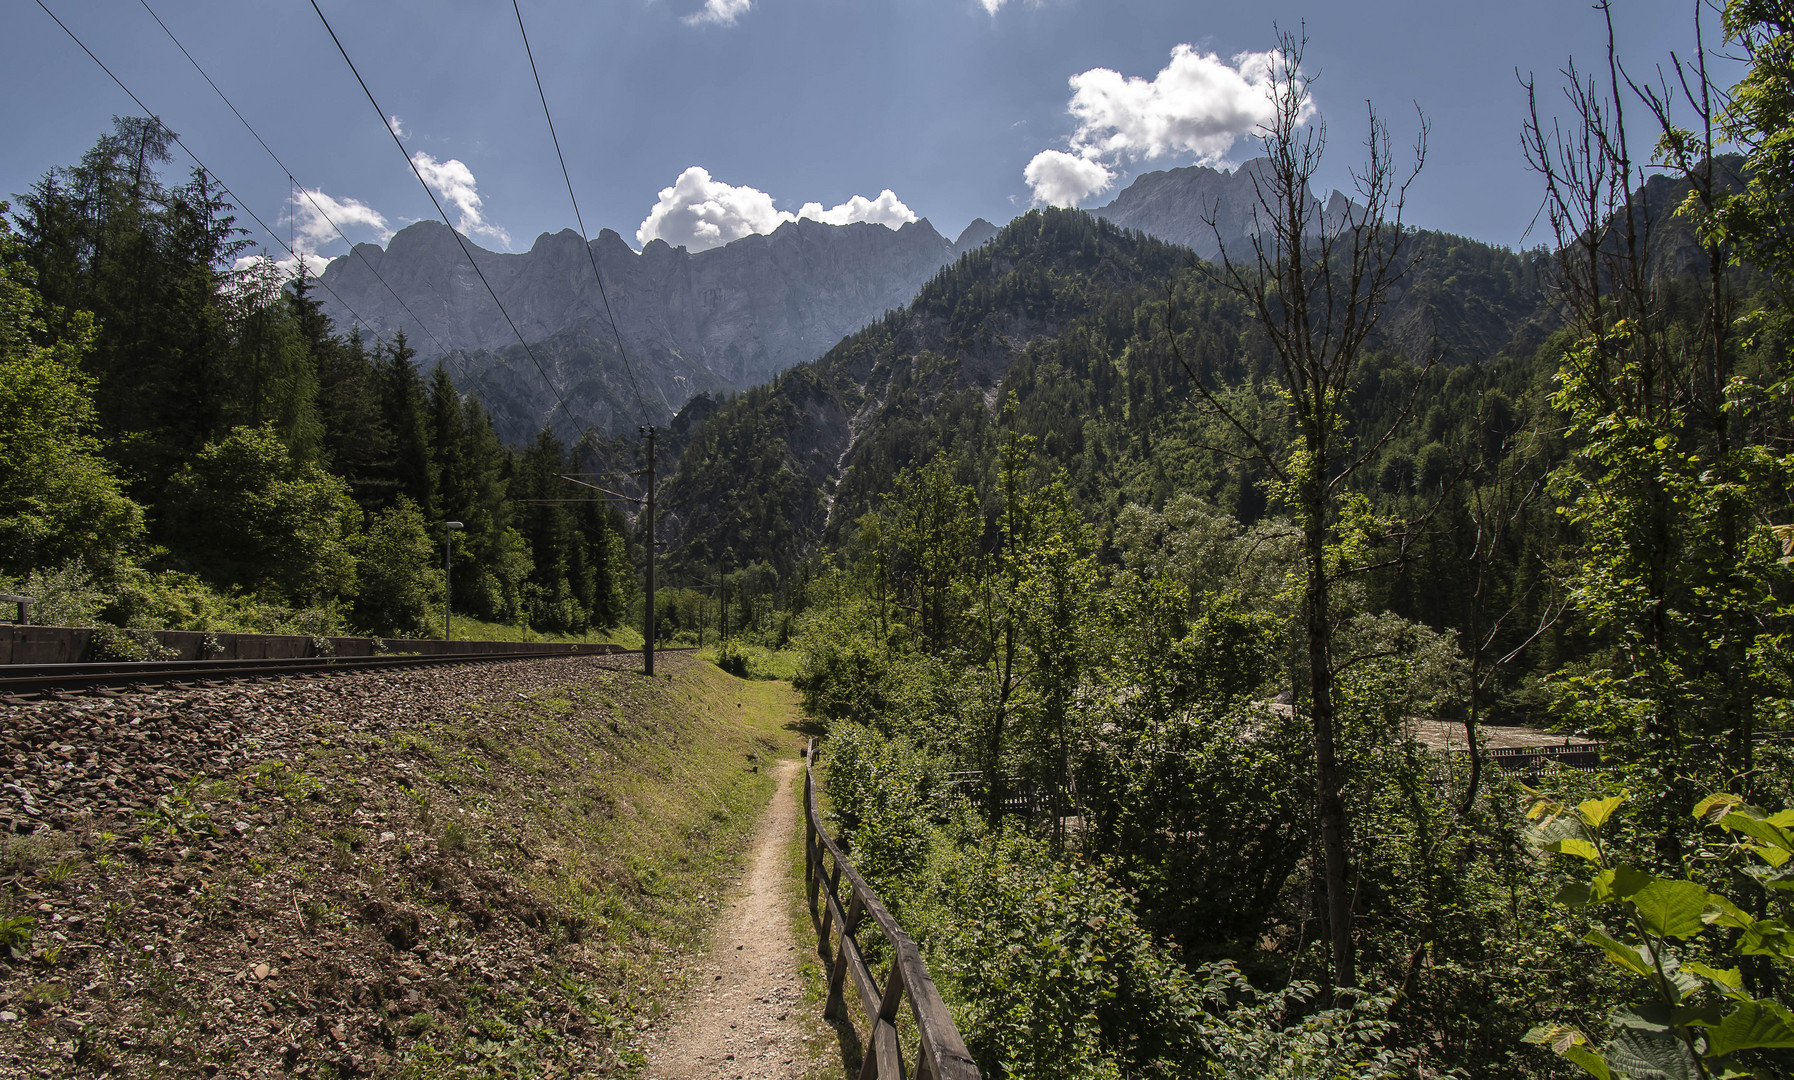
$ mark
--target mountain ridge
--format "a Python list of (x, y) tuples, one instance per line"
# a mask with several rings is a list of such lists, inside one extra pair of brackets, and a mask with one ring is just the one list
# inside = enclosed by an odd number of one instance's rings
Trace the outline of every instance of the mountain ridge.
[[(1184, 359), (1227, 385), (1251, 385), (1267, 377), (1267, 353), (1240, 301), (1195, 267), (1190, 250), (1082, 211), (1046, 210), (1025, 214), (931, 279), (912, 303), (845, 339), (821, 358), (781, 373), (774, 382), (722, 401), (707, 399), (674, 423), (683, 431), (658, 533), (674, 565), (715, 568), (764, 561), (785, 574), (815, 545), (849, 541), (853, 524), (902, 471), (944, 451), (962, 463), (961, 484), (988, 482), (999, 428), (1008, 423), (1037, 440), (1040, 462), (1066, 468), (1080, 500), (1109, 514), (1128, 500), (1157, 505), (1170, 490), (1192, 490), (1250, 520), (1263, 510), (1265, 495), (1256, 477), (1231, 459), (1192, 456), (1191, 447), (1225, 439), (1225, 432), (1194, 437), (1188, 372), (1166, 342), (1165, 326), (1175, 323)], [(1443, 361), (1438, 377), (1504, 356), (1529, 357), (1541, 335), (1542, 292), (1536, 266), (1512, 252), (1441, 233), (1413, 236), (1416, 265), (1390, 301), (1373, 348), (1397, 385), (1412, 378), (1411, 360), (1436, 352)], [(1011, 392), (1020, 410), (1013, 421), (998, 420)], [(1169, 459), (1154, 449), (1176, 447)]]
[[(445, 224), (417, 222), (396, 233), (385, 248), (367, 243), (330, 263), (320, 277), (325, 312), (346, 327), (358, 312), (382, 338), (403, 330), (423, 363), (445, 359), (461, 383), (506, 400), (500, 432), (509, 442), (524, 442), (549, 422), (562, 432), (590, 426), (613, 434), (643, 419), (661, 423), (698, 391), (756, 386), (793, 365), (817, 357), (846, 335), (908, 301), (922, 284), (957, 253), (925, 218), (894, 229), (868, 222), (837, 227), (803, 219), (696, 254), (656, 240), (636, 253), (614, 230), (604, 229), (588, 245), (605, 283), (601, 296), (577, 232), (542, 233), (525, 253), (497, 253), (468, 244), (480, 270), (504, 304), (498, 310)], [(517, 342), (519, 332), (530, 347), (557, 340), (563, 358), (554, 388), (576, 417), (570, 423)], [(643, 398), (637, 406), (606, 313), (607, 300)]]

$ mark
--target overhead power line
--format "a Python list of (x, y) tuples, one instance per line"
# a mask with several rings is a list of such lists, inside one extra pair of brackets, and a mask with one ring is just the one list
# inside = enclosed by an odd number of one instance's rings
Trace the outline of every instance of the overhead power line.
[(606, 315), (638, 406), (638, 412), (643, 425), (651, 422), (622, 341), (605, 287), (589, 242), (568, 169), (561, 148), (529, 41), (518, 1), (513, 0), (514, 11), (547, 123), (579, 229), (581, 239), (602, 298)]
[[(296, 260), (300, 259), (298, 253), (260, 218), (246, 202), (235, 195), (229, 186), (215, 171), (210, 169), (180, 138), (161, 121), (159, 115), (149, 108), (42, 0), (36, 0), (39, 6), (64, 32), (85, 53), (125, 92), (144, 114), (155, 122), (192, 159), (202, 172), (212, 177), (232, 200), (235, 206), (247, 213), (270, 238)], [(373, 325), (361, 317), (338, 295), (320, 280), (321, 284), (355, 320), (373, 331)]]
[(532, 350), (469, 250), (467, 243), (444, 210), (434, 191), (426, 181), (379, 104), (323, 12), (315, 0), (310, 0), (311, 5), (377, 114), (383, 128), (387, 131), (457, 242), (464, 255), (540, 375), (565, 416), (576, 431), (584, 431)]
[(404, 300), (385, 280), (306, 188), (295, 179), (292, 172), (193, 56), (146, 0), (138, 1), (195, 69), (233, 113), (281, 170), (306, 198), (317, 212), (348, 246), (350, 250), (386, 289), (412, 319), (436, 344), (445, 355), (449, 352), (447, 347), (409, 307)]

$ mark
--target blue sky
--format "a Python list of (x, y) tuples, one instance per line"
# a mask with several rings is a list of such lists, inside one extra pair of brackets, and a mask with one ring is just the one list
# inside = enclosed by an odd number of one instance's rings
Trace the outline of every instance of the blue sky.
[[(1273, 47), (1273, 24), (1306, 28), (1314, 104), (1330, 135), (1324, 182), (1342, 187), (1360, 155), (1367, 99), (1387, 117), (1399, 140), (1413, 136), (1417, 103), (1433, 123), (1429, 159), (1410, 202), (1414, 223), (1519, 246), (1540, 198), (1518, 148), (1524, 95), (1514, 72), (1533, 72), (1555, 92), (1564, 60), (1599, 61), (1605, 29), (1586, 3), (1545, 0), (1248, 4), (1152, 0), (520, 0), (589, 233), (612, 227), (634, 245), (655, 234), (696, 248), (806, 212), (830, 220), (927, 218), (950, 238), (977, 216), (1000, 224), (1042, 197), (1100, 206), (1140, 171), (1251, 157), (1249, 139), (1230, 140), (1252, 82), (1250, 54)], [(574, 222), (508, 0), (318, 0), (381, 103), (465, 230), (487, 248), (525, 250), (538, 234)], [(152, 0), (148, 2), (352, 238), (371, 240), (435, 212), (305, 0)], [(327, 258), (345, 249), (305, 202), (291, 207), (289, 183), (135, 0), (44, 0), (262, 218)], [(24, 190), (50, 167), (72, 163), (131, 103), (31, 0), (0, 0), (10, 42), (0, 80), (0, 196)], [(1692, 47), (1693, 0), (1616, 0), (1621, 52), (1640, 75)], [(1106, 174), (1108, 189), (1079, 194)]]

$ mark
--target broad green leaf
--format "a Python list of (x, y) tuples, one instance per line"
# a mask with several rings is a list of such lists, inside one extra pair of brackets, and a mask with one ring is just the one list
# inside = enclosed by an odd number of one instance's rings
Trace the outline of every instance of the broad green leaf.
[(1730, 928), (1740, 928), (1747, 927), (1755, 923), (1755, 918), (1744, 911), (1727, 898), (1719, 894), (1708, 893), (1709, 908), (1702, 918), (1710, 924)]
[(1716, 819), (1733, 808), (1743, 803), (1742, 798), (1734, 794), (1721, 792), (1710, 795), (1697, 804), (1693, 811), (1693, 816), (1700, 820)]
[(1779, 868), (1789, 861), (1791, 856), (1790, 852), (1777, 847), (1765, 845), (1752, 845), (1750, 849), (1751, 853), (1762, 859), (1772, 867)]
[(1627, 798), (1627, 792), (1599, 800), (1587, 800), (1577, 806), (1577, 812), (1590, 827), (1599, 828), (1610, 818), (1612, 814)]
[(1634, 893), (1628, 900), (1634, 905), (1647, 929), (1659, 934), (1679, 938), (1686, 938), (1702, 932), (1707, 925), (1702, 917), (1709, 907), (1710, 892), (1693, 882), (1657, 880)]
[(1718, 1004), (1707, 1004), (1698, 1006), (1681, 1006), (1674, 1009), (1670, 1016), (1672, 1024), (1679, 1027), (1712, 1027), (1718, 1025), (1724, 1017), (1723, 1008)]
[(1548, 1024), (1533, 1028), (1522, 1038), (1524, 1042), (1548, 1046), (1555, 1052), (1574, 1063), (1599, 1080), (1614, 1080), (1614, 1075), (1604, 1060), (1587, 1046), (1587, 1040), (1580, 1031), (1573, 1027), (1556, 1024)]
[(1697, 1080), (1701, 1073), (1692, 1053), (1680, 1038), (1666, 1033), (1651, 1033), (1622, 1027), (1608, 1045), (1606, 1057), (1610, 1065), (1634, 1080)]
[(1588, 905), (1592, 900), (1591, 886), (1577, 882), (1571, 882), (1564, 885), (1555, 896), (1555, 900), (1559, 903), (1572, 908), (1580, 908)]
[(1595, 930), (1588, 933), (1582, 940), (1586, 943), (1601, 946), (1609, 958), (1622, 967), (1642, 976), (1653, 977), (1656, 973), (1637, 948), (1612, 938), (1601, 931)]
[(1597, 864), (1601, 861), (1599, 852), (1593, 844), (1586, 840), (1578, 837), (1569, 837), (1554, 841), (1546, 846), (1545, 850), (1556, 853), (1577, 856)]
[(1794, 839), (1783, 829), (1744, 808), (1727, 813), (1718, 823), (1723, 827), (1748, 835), (1784, 852), (1794, 851)]
[(1766, 818), (1767, 823), (1783, 829), (1794, 828), (1794, 808), (1788, 808)]
[(1687, 961), (1682, 965), (1684, 970), (1706, 979), (1722, 989), (1736, 990), (1742, 987), (1741, 971), (1736, 968), (1724, 969), (1714, 968), (1697, 961)]
[(1724, 1056), (1739, 1050), (1757, 1048), (1794, 1048), (1794, 1015), (1780, 1005), (1770, 1001), (1750, 1001), (1742, 1004), (1719, 1024), (1709, 1030), (1709, 1055)]
[(1629, 866), (1622, 865), (1614, 867), (1597, 874), (1590, 884), (1592, 902), (1604, 902), (1628, 898), (1658, 878)]
[(1671, 1026), (1669, 1010), (1662, 1004), (1640, 1006), (1638, 1010), (1626, 1007), (1615, 1008), (1609, 1015), (1609, 1022), (1616, 1027), (1624, 1027), (1649, 1032), (1661, 1033), (1669, 1031)]
[(1598, 1080), (1614, 1080), (1614, 1075), (1606, 1062), (1600, 1056), (1584, 1046), (1574, 1045), (1561, 1052), (1563, 1057), (1576, 1064)]
[(1739, 952), (1749, 955), (1787, 956), (1794, 955), (1794, 935), (1790, 935), (1787, 927), (1779, 919), (1764, 919), (1755, 921), (1744, 929), (1737, 946)]

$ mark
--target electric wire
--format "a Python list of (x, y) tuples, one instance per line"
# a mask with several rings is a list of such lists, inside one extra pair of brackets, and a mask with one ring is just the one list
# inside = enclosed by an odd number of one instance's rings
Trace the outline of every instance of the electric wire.
[(356, 248), (356, 246), (317, 201), (306, 187), (295, 179), (292, 172), (193, 56), (146, 0), (138, 1), (183, 55), (233, 113), (317, 212), (333, 229), (362, 263), (387, 290), (411, 318), (436, 344), (445, 355), (449, 350), (422, 319), (413, 312), (403, 299)]
[[(301, 257), (243, 201), (216, 172), (212, 170), (171, 130), (160, 120), (159, 116), (144, 103), (42, 0), (36, 0), (37, 4), (64, 32), (85, 53), (127, 94), (144, 114), (155, 122), (195, 163), (203, 173), (212, 177), (234, 202), (235, 207), (247, 213), (266, 234), (297, 260)], [(372, 324), (362, 317), (336, 293), (320, 283), (355, 320), (374, 332)]]
[(387, 118), (388, 114), (380, 106), (316, 1), (309, 1), (370, 103), (376, 110), (382, 126), (392, 139), (452, 234), (464, 255), (540, 375), (574, 430), (585, 432), (532, 350), (469, 250), (467, 242), (449, 219), (434, 191), (422, 176), (421, 172)]
[[(390, 285), (317, 201), (309, 190), (293, 176), (292, 172), (153, 9), (146, 0), (138, 1), (190, 63), (238, 119), (318, 213), (348, 246), (350, 251), (393, 297), (417, 326), (434, 341), (446, 361), (451, 351)], [(335, 297), (336, 293), (323, 284), (321, 276), (316, 280)], [(461, 367), (462, 378), (466, 380), (466, 369), (464, 363)], [(379, 344), (379, 333), (375, 331), (375, 345)]]
[(617, 348), (630, 382), (638, 407), (638, 412), (644, 425), (650, 423), (644, 401), (625, 350), (605, 287), (589, 242), (570, 176), (558, 138), (525, 27), (518, 0), (512, 1), (522, 39), (564, 180), (574, 211), (585, 251), (600, 293)]

